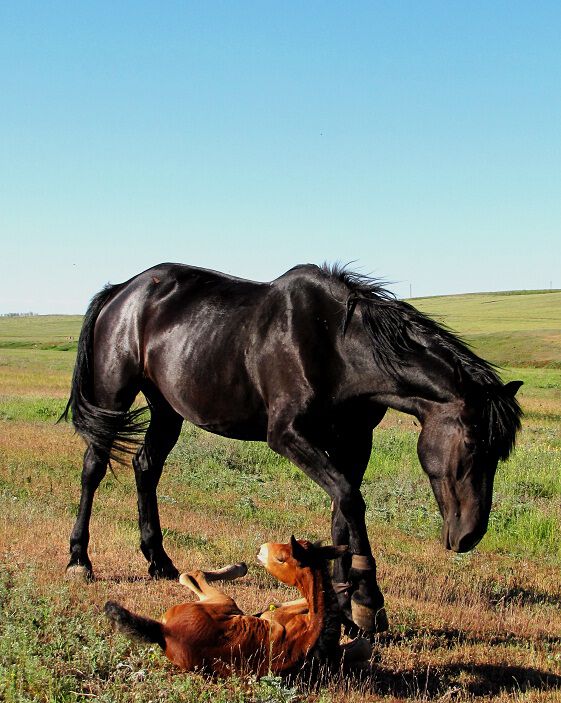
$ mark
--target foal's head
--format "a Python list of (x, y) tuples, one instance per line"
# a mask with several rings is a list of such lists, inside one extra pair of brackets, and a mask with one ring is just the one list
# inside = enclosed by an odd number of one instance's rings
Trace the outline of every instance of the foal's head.
[(305, 540), (297, 540), (292, 536), (289, 544), (277, 543), (266, 543), (261, 546), (257, 558), (273, 576), (288, 585), (294, 586), (303, 570), (319, 570), (327, 560), (334, 559), (347, 552), (348, 546), (317, 546)]
[(423, 426), (418, 443), (418, 453), (421, 464), (428, 475), (443, 518), (442, 540), (445, 547), (456, 552), (465, 552), (476, 546), (486, 532), (491, 507), (494, 477), (499, 460), (507, 458), (513, 448), (516, 433), (520, 426), (520, 408), (515, 399), (515, 395), (522, 382), (514, 381), (503, 385), (483, 386), (475, 387), (472, 383), (468, 391), (455, 401), (434, 406), (424, 419)]

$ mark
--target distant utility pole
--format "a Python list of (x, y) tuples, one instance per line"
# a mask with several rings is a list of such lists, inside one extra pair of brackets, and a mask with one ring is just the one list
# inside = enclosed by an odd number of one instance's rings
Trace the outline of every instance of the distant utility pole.
[(410, 293), (409, 298), (412, 298), (412, 285), (410, 282), (409, 287), (409, 291)]

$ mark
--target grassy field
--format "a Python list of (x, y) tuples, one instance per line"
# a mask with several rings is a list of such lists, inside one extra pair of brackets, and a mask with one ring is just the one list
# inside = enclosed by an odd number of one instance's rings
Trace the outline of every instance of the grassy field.
[(434, 316), (462, 333), (463, 337), (485, 358), (504, 366), (540, 367), (561, 368), (561, 291), (520, 291), (507, 293), (488, 293), (418, 299), (412, 301), (419, 309)]
[(60, 315), (45, 315), (39, 317), (35, 316), (21, 317), (0, 317), (0, 348), (25, 348), (47, 350), (52, 348), (61, 351), (76, 350), (82, 316)]
[[(213, 680), (177, 673), (155, 649), (137, 646), (110, 632), (101, 610), (108, 597), (153, 617), (188, 597), (180, 584), (149, 581), (138, 545), (133, 471), (120, 467), (99, 488), (92, 521), (91, 554), (97, 578), (91, 585), (63, 581), (69, 535), (78, 505), (82, 444), (69, 426), (53, 424), (65, 405), (80, 322), (79, 317), (0, 318), (0, 701), (236, 701), (240, 703), (288, 701), (463, 701), (524, 702), (561, 701), (561, 311), (561, 293), (487, 294), (415, 300), (414, 304), (458, 329), (485, 356), (507, 366), (502, 377), (526, 381), (519, 394), (526, 416), (515, 454), (499, 467), (489, 532), (475, 551), (464, 555), (447, 554), (437, 542), (440, 520), (433, 496), (416, 458), (417, 426), (410, 417), (390, 412), (377, 432), (364, 487), (370, 533), (375, 549), (392, 629), (377, 639), (371, 674), (360, 682), (336, 679), (319, 690), (294, 690), (276, 678)], [(329, 539), (329, 499), (296, 469), (260, 444), (232, 442), (186, 426), (161, 480), (159, 493), (166, 544), (178, 567), (217, 566), (244, 559), (251, 565), (248, 577), (228, 587), (244, 610), (258, 610), (274, 599), (288, 599), (294, 594), (273, 582), (255, 563), (256, 548), (262, 541), (287, 539), (291, 535)]]

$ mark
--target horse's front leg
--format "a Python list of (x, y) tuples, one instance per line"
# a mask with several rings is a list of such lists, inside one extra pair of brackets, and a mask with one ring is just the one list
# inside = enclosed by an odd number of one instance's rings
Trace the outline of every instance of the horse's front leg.
[[(333, 577), (334, 585), (341, 608), (347, 621), (354, 621), (361, 629), (377, 632), (385, 631), (388, 625), (384, 607), (384, 599), (376, 580), (376, 563), (368, 545), (368, 553), (356, 556), (347, 553), (337, 560), (334, 565)], [(356, 491), (359, 491), (370, 457), (372, 445), (372, 423), (377, 424), (377, 417), (367, 423), (361, 423), (358, 418), (352, 418), (342, 427), (337, 427), (336, 438), (329, 447), (328, 453), (333, 463), (348, 480)], [(335, 545), (350, 544), (349, 525), (337, 502), (332, 500), (332, 540)], [(352, 634), (353, 627), (346, 627)]]
[[(375, 561), (372, 555), (365, 522), (366, 507), (359, 488), (360, 484), (350, 480), (333, 461), (326, 451), (315, 446), (302, 432), (294, 417), (288, 419), (282, 415), (271, 418), (268, 435), (269, 446), (278, 453), (290, 459), (327, 492), (333, 502), (336, 519), (334, 539), (340, 544), (344, 542), (340, 539), (347, 537), (352, 557), (348, 576), (351, 582), (351, 610), (353, 621), (362, 629), (374, 632), (387, 629), (387, 620), (383, 606), (384, 600), (376, 581)], [(336, 573), (340, 578), (341, 570), (346, 567), (342, 564)]]
[[(351, 636), (356, 634), (353, 627), (349, 627), (351, 620), (359, 629), (374, 633), (386, 631), (388, 627), (388, 622), (384, 606), (384, 598), (376, 579), (376, 563), (371, 551), (369, 555), (344, 555), (345, 559), (338, 559), (334, 567), (333, 582), (340, 606), (347, 621), (346, 629)], [(349, 544), (349, 527), (346, 519), (340, 509), (332, 504), (332, 539), (334, 544)]]

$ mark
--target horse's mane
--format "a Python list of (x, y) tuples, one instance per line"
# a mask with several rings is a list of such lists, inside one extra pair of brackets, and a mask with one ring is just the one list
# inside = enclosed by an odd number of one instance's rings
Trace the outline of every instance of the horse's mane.
[(347, 311), (343, 329), (346, 330), (357, 304), (361, 307), (364, 328), (372, 342), (372, 349), (376, 363), (396, 379), (400, 374), (399, 368), (410, 362), (410, 355), (424, 353), (429, 347), (433, 350), (438, 349), (444, 358), (461, 368), (462, 374), (468, 377), (480, 391), (483, 398), (483, 423), (481, 439), (498, 452), (500, 459), (506, 459), (514, 447), (516, 433), (519, 429), (522, 412), (517, 400), (511, 394), (503, 392), (504, 386), (497, 372), (495, 365), (477, 356), (467, 343), (445, 326), (403, 301), (398, 300), (379, 280), (349, 270), (340, 264), (330, 265), (324, 264), (322, 268), (324, 274), (343, 283), (348, 288)]

